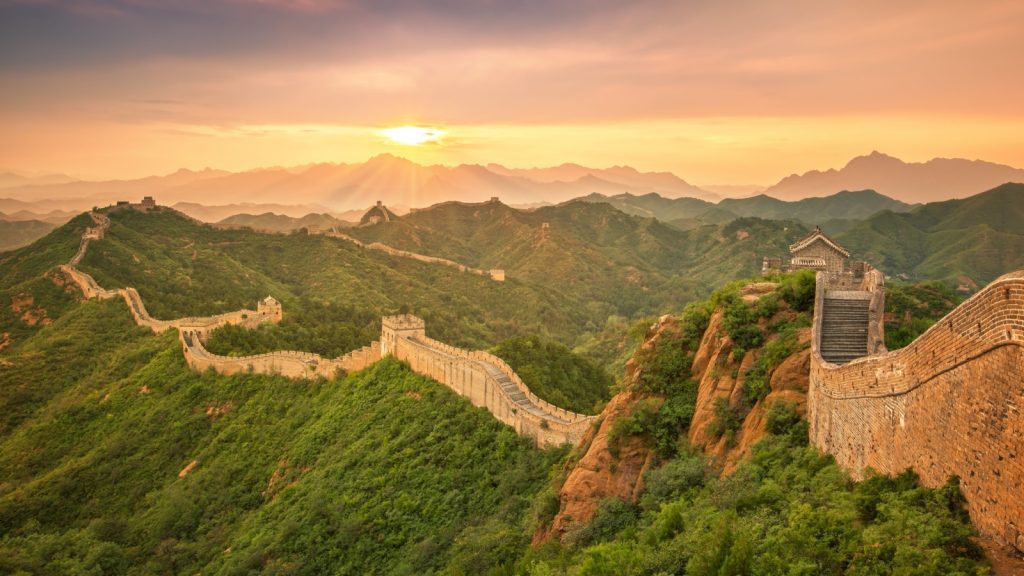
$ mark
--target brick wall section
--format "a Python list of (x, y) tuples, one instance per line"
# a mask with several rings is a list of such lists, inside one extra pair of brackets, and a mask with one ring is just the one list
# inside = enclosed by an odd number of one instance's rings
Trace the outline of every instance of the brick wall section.
[(334, 378), (341, 372), (352, 372), (361, 370), (380, 360), (380, 343), (375, 341), (368, 346), (355, 350), (335, 359), (328, 359), (314, 353), (295, 351), (278, 351), (257, 355), (234, 357), (215, 355), (205, 349), (199, 334), (183, 328), (179, 333), (186, 361), (191, 368), (197, 371), (213, 370), (220, 374), (229, 375), (248, 373), (271, 374), (280, 375), (291, 378)]
[(810, 257), (821, 258), (825, 261), (828, 272), (835, 278), (843, 271), (845, 263), (845, 257), (834, 249), (826, 244), (824, 240), (819, 239), (811, 244), (793, 253), (792, 257)]
[(840, 367), (824, 361), (818, 353), (823, 278), (820, 274), (814, 328), (808, 410), (812, 443), (835, 456), (838, 463), (860, 478), (868, 467), (891, 475), (913, 467), (926, 486), (940, 486), (951, 474), (959, 476), (973, 522), (982, 533), (1024, 551), (1024, 418), (1020, 417), (1024, 404), (1024, 270), (1000, 277), (948, 315), (905, 349), (865, 357)]
[[(596, 418), (558, 408), (536, 397), (505, 362), (486, 352), (464, 350), (426, 337), (423, 321), (413, 316), (386, 317), (382, 323), (382, 355), (391, 355), (409, 364), (413, 371), (435, 379), (471, 401), (474, 405), (486, 408), (500, 421), (514, 428), (519, 434), (532, 438), (540, 445), (577, 444)], [(517, 401), (499, 385), (496, 374), (507, 376), (516, 390), (524, 394), (528, 402)]]

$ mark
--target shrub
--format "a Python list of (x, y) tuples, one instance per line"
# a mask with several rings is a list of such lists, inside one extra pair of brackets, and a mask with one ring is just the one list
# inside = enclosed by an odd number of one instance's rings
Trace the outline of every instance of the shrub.
[(580, 547), (612, 539), (621, 530), (635, 523), (639, 515), (638, 507), (619, 498), (612, 497), (601, 500), (593, 518), (585, 525), (567, 534), (563, 540), (572, 547)]
[(797, 409), (797, 403), (783, 400), (777, 400), (772, 402), (767, 414), (766, 423), (766, 428), (769, 433), (777, 435), (783, 435), (789, 433), (792, 428), (802, 420)]
[(698, 455), (682, 456), (648, 472), (645, 478), (646, 491), (641, 503), (642, 507), (647, 510), (654, 510), (662, 503), (678, 498), (692, 488), (698, 488), (704, 485), (707, 473), (706, 465), (702, 456)]
[(733, 434), (742, 427), (744, 415), (742, 409), (730, 406), (726, 398), (718, 397), (714, 403), (714, 418), (704, 431), (714, 438), (720, 438), (724, 436), (731, 442)]
[(813, 309), (816, 286), (816, 273), (812, 270), (800, 270), (795, 272), (787, 274), (781, 276), (778, 291), (781, 296), (793, 310), (805, 312)]

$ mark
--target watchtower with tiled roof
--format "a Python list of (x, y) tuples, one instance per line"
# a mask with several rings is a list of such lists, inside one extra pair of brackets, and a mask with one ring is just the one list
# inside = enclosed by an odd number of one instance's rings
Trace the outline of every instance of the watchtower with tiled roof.
[(796, 268), (813, 268), (826, 271), (832, 279), (836, 278), (843, 274), (847, 260), (850, 256), (849, 252), (816, 226), (814, 230), (790, 246), (790, 266)]

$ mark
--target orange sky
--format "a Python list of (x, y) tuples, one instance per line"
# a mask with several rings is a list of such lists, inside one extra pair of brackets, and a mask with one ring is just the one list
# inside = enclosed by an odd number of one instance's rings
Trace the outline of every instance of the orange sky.
[[(853, 156), (877, 149), (913, 162), (937, 156), (979, 158), (1024, 167), (1023, 50), (1019, 31), (1024, 23), (1024, 4), (1018, 1), (840, 2), (836, 1), (736, 2), (642, 0), (626, 3), (597, 0), (570, 2), (456, 0), (426, 3), (403, 0), (181, 0), (170, 4), (149, 0), (0, 0), (0, 168), (28, 171), (61, 171), (92, 178), (129, 177), (209, 166), (235, 170), (271, 165), (360, 161), (384, 151), (431, 163), (496, 162), (517, 167), (573, 162), (597, 166), (628, 164), (644, 170), (669, 170), (696, 184), (771, 183), (792, 172), (840, 166)], [(379, 130), (402, 124), (433, 126), (447, 131), (439, 142), (410, 148), (386, 141)]]

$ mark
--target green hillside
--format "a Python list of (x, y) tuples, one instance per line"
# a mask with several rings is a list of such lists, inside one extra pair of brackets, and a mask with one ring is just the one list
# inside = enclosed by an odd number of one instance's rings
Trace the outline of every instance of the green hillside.
[(597, 203), (606, 203), (627, 214), (645, 217), (657, 218), (663, 222), (671, 223), (678, 228), (685, 230), (708, 224), (722, 224), (735, 219), (737, 215), (710, 202), (696, 198), (683, 197), (679, 198), (666, 198), (655, 193), (636, 195), (628, 193), (608, 196), (596, 193), (577, 199), (583, 201)]
[(3, 214), (0, 214), (0, 252), (15, 249), (29, 244), (42, 237), (55, 228), (54, 224), (37, 220), (31, 220), (9, 221), (3, 218)]
[(311, 230), (328, 230), (334, 227), (347, 227), (353, 224), (340, 220), (328, 214), (317, 214), (313, 213), (297, 218), (270, 212), (260, 214), (236, 214), (223, 219), (218, 222), (216, 226), (228, 228), (241, 228), (246, 227), (259, 231), (286, 233), (304, 228)]
[[(732, 476), (721, 476), (683, 443), (695, 389), (680, 373), (706, 325), (710, 304), (692, 306), (684, 317), (680, 337), (641, 354), (647, 390), (670, 396), (663, 405), (646, 404), (621, 432), (648, 437), (660, 449), (639, 504), (604, 501), (597, 516), (565, 541), (530, 549), (531, 536), (551, 516), (553, 488), (577, 456), (562, 450), (538, 450), (466, 399), (388, 359), (362, 372), (331, 381), (294, 381), (272, 376), (196, 374), (186, 367), (175, 333), (156, 335), (135, 325), (121, 300), (80, 302), (63, 290), (55, 297), (49, 323), (24, 332), (0, 354), (0, 572), (15, 574), (101, 574), (135, 576), (154, 574), (686, 574), (771, 573), (794, 566), (831, 573), (922, 569), (936, 573), (982, 574), (955, 484), (936, 491), (920, 489), (912, 476), (854, 484), (832, 461), (807, 445), (805, 429), (792, 409), (781, 405), (768, 416), (772, 434)], [(258, 348), (287, 342), (340, 351), (374, 332), (363, 327), (375, 306), (421, 306), (432, 314), (427, 327), (463, 340), (526, 331), (529, 322), (550, 332), (579, 331), (587, 316), (555, 316), (566, 295), (514, 282), (500, 283), (355, 247), (350, 243), (321, 237), (265, 235), (200, 226), (171, 212), (114, 214), (110, 232), (91, 247), (86, 266), (106, 285), (136, 284), (153, 307), (169, 315), (226, 310), (268, 290), (279, 291), (297, 322), (255, 331), (254, 340), (234, 342), (232, 332), (219, 333), (220, 345)], [(553, 386), (555, 392), (583, 403), (596, 388), (574, 388), (601, 377), (558, 345), (532, 338), (502, 343), (494, 351)], [(5, 294), (56, 283), (42, 275), (75, 252), (81, 217), (25, 251), (14, 252), (1, 264)], [(696, 239), (672, 258), (696, 255), (740, 266), (725, 237), (761, 250), (775, 226), (764, 220), (741, 220)], [(773, 305), (747, 306), (732, 286), (715, 298), (737, 319), (769, 315), (810, 287), (788, 280)], [(791, 343), (792, 322), (774, 322), (766, 333)], [(615, 246), (615, 235), (578, 225), (580, 234)], [(729, 330), (746, 336), (752, 350), (761, 344), (748, 327), (729, 324)], [(769, 344), (774, 361), (784, 358), (783, 346)], [(473, 314), (460, 314), (459, 307), (475, 305)]]
[[(191, 315), (206, 315), (254, 307), (258, 299), (270, 294), (283, 302), (286, 316), (281, 323), (252, 330), (226, 327), (214, 332), (208, 348), (218, 354), (251, 354), (280, 350), (308, 350), (333, 358), (379, 338), (381, 316), (409, 311), (425, 318), (430, 336), (470, 349), (485, 349), (515, 337), (540, 336), (571, 346), (605, 324), (604, 307), (585, 306), (578, 295), (512, 280), (501, 283), (448, 268), (360, 248), (347, 241), (303, 234), (271, 235), (244, 230), (224, 230), (196, 223), (168, 209), (145, 214), (127, 210), (111, 214), (112, 224), (104, 239), (92, 243), (81, 267), (107, 287), (135, 286), (153, 317), (168, 319)], [(0, 350), (17, 344), (65, 314), (82, 296), (55, 268), (76, 253), (81, 233), (92, 221), (84, 214), (29, 247), (4, 255), (0, 262), (4, 273), (0, 285)], [(608, 379), (597, 377), (580, 385), (596, 387), (588, 391), (588, 398), (607, 397)], [(558, 401), (557, 388), (540, 389), (541, 398)], [(593, 357), (602, 366), (608, 359)]]
[(901, 214), (883, 212), (838, 235), (837, 240), (859, 257), (870, 262), (891, 275), (902, 275), (911, 280), (935, 279), (961, 286), (964, 290), (974, 290), (1007, 272), (1024, 268), (1024, 229), (1019, 225), (1024, 219), (1024, 184), (1010, 183), (966, 199), (926, 204), (909, 213)]
[(856, 222), (884, 210), (903, 212), (911, 210), (913, 206), (888, 197), (871, 190), (845, 191), (819, 198), (807, 198), (797, 201), (784, 201), (762, 194), (747, 198), (725, 199), (716, 204), (695, 198), (666, 198), (654, 193), (639, 196), (628, 193), (611, 196), (593, 194), (579, 199), (587, 202), (606, 203), (628, 214), (646, 217), (653, 217), (681, 229), (686, 230), (709, 224), (725, 224), (739, 217), (755, 217), (778, 220), (795, 220), (810, 226), (827, 224), (829, 229), (835, 231), (844, 230)]
[(68, 261), (75, 253), (79, 244), (81, 234), (92, 221), (84, 213), (51, 232), (44, 238), (27, 247), (5, 253), (0, 253), (0, 333), (0, 350), (33, 334), (69, 309), (82, 295), (75, 286), (65, 286), (66, 279), (56, 271), (59, 265)]
[(446, 567), (513, 561), (528, 542), (523, 520), (532, 495), (545, 486), (550, 468), (564, 453), (536, 450), (509, 429), (442, 386), (389, 361), (341, 381), (296, 382), (277, 377), (197, 375), (186, 369), (175, 334), (156, 336), (134, 326), (122, 302), (85, 303), (5, 354), (0, 377), (3, 410), (0, 444), (0, 572), (43, 574), (126, 574), (363, 573), (422, 574)]
[(256, 300), (270, 293), (283, 302), (286, 320), (279, 327), (273, 345), (331, 353), (368, 342), (354, 341), (343, 347), (327, 333), (320, 338), (306, 334), (313, 323), (328, 325), (328, 320), (346, 317), (374, 323), (368, 334), (379, 328), (379, 316), (408, 311), (426, 318), (429, 333), (443, 340), (473, 348), (484, 348), (511, 336), (542, 333), (570, 343), (586, 323), (586, 310), (568, 295), (514, 281), (499, 283), (475, 275), (361, 248), (343, 240), (302, 234), (270, 235), (244, 230), (224, 230), (198, 224), (167, 210), (148, 214), (126, 211), (112, 214), (112, 226), (103, 240), (93, 244), (81, 266), (105, 286), (134, 286), (140, 291), (151, 314), (159, 318), (213, 314), (255, 305)]
[(749, 198), (722, 200), (717, 206), (741, 216), (755, 216), (771, 219), (789, 219), (798, 220), (813, 226), (833, 219), (856, 220), (864, 219), (884, 210), (900, 213), (910, 211), (913, 206), (883, 195), (871, 190), (843, 191), (824, 197), (805, 198), (797, 201), (782, 201), (763, 194)]
[(448, 202), (388, 222), (349, 230), (350, 234), (368, 242), (377, 241), (409, 251), (448, 258), (475, 267), (505, 269), (509, 278), (583, 298), (589, 307), (603, 311), (599, 326), (611, 314), (633, 317), (661, 313), (708, 293), (708, 288), (740, 276), (749, 276), (759, 271), (763, 255), (783, 252), (786, 246), (807, 230), (794, 222), (745, 219), (683, 231), (655, 219), (628, 215), (607, 204), (576, 201), (565, 204), (523, 212), (498, 203), (468, 204)]

